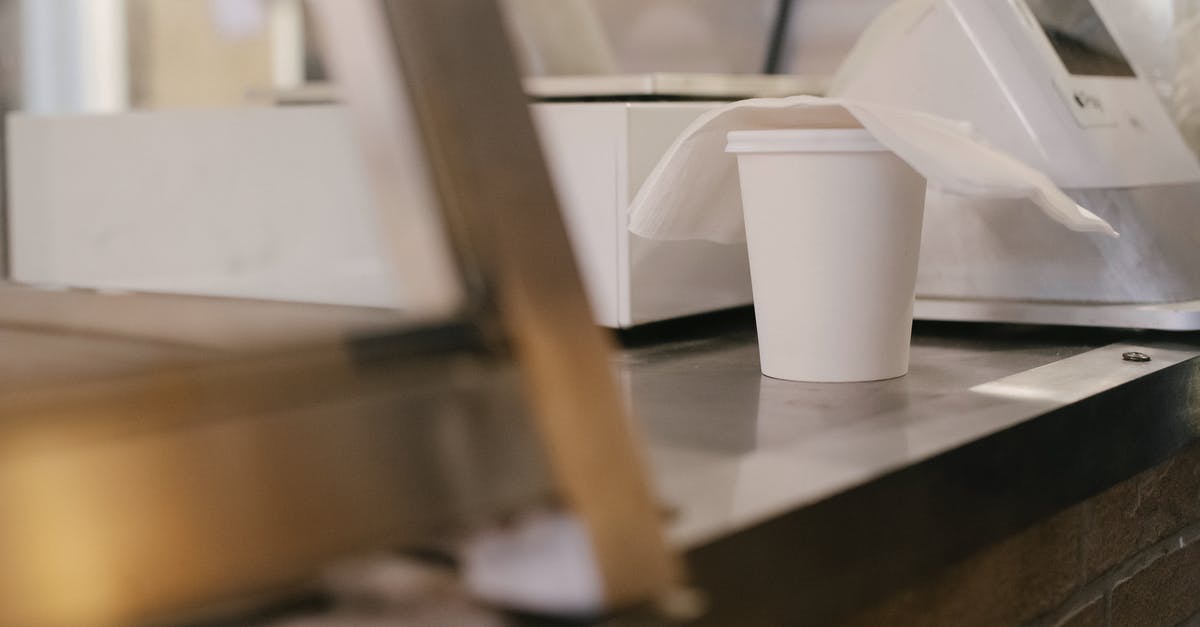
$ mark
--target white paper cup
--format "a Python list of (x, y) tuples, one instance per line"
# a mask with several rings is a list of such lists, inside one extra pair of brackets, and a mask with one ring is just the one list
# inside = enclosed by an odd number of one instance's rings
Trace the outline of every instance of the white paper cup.
[(908, 372), (913, 305), (926, 190), (926, 180), (862, 129), (797, 129), (730, 132), (727, 150), (738, 158), (763, 375), (786, 380), (817, 382), (846, 382), (879, 380), (902, 376)]

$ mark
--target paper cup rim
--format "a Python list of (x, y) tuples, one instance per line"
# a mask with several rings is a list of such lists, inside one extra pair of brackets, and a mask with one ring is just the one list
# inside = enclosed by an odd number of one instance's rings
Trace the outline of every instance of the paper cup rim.
[(889, 150), (864, 128), (808, 128), (800, 129), (743, 130), (728, 132), (726, 151), (730, 153), (796, 153), (819, 152), (881, 152)]

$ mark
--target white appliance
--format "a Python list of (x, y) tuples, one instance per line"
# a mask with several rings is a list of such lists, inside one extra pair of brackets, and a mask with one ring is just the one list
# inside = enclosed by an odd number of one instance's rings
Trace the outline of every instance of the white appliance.
[[(9, 118), (9, 252), (14, 280), (41, 285), (157, 292), (404, 308), (404, 287), (387, 277), (363, 167), (341, 107), (318, 106), (207, 111), (162, 111), (100, 116), (14, 116)], [(564, 215), (599, 324), (620, 328), (751, 303), (746, 247), (697, 242), (654, 242), (631, 235), (626, 228), (628, 203), (670, 142), (697, 116), (719, 105), (712, 103), (593, 102), (535, 104), (533, 108), (561, 199)]]
[(1102, 8), (1087, 0), (899, 0), (869, 28), (833, 83), (832, 94), (887, 103), (970, 122), (984, 138), (1051, 176), (1080, 203), (1110, 221), (1123, 235), (1119, 240), (1077, 234), (1052, 225), (1034, 208), (1019, 202), (972, 202), (932, 192), (928, 204), (916, 309), (918, 318), (1200, 330), (1200, 166), (1149, 85), (1137, 77), (1103, 18)]
[(752, 303), (747, 251), (745, 245), (724, 245), (700, 241), (663, 242), (645, 239), (628, 232), (628, 205), (650, 172), (675, 139), (698, 115), (718, 107), (719, 103), (598, 102), (594, 103), (541, 103), (533, 106), (551, 172), (557, 185), (568, 228), (599, 323), (618, 329)]

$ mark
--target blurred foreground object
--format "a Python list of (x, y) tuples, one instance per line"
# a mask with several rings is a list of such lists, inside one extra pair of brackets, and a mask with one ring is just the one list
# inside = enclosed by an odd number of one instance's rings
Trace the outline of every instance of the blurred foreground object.
[[(415, 245), (453, 286), (433, 280), (418, 289), (428, 307), (404, 317), (384, 310), (181, 297), (55, 292), (18, 287), (4, 290), (0, 326), (36, 323), (42, 344), (11, 354), (10, 372), (57, 344), (58, 336), (103, 337), (142, 357), (134, 366), (79, 380), (51, 367), (48, 377), (0, 387), (0, 552), (0, 626), (161, 624), (237, 615), (239, 609), (292, 592), (344, 557), (399, 548), (475, 546), (465, 555), (478, 580), (496, 581), (533, 563), (552, 565), (528, 586), (486, 587), (491, 601), (527, 610), (590, 614), (653, 599), (674, 584), (676, 565), (666, 546), (640, 452), (610, 373), (605, 337), (592, 323), (497, 6), (477, 0), (341, 0), (311, 3), (365, 152), (387, 245), (410, 255)], [(405, 200), (431, 193), (440, 203), (440, 216), (414, 215)], [(545, 520), (512, 535), (490, 531), (505, 521)], [(403, 171), (415, 148), (427, 158), (428, 172)], [(512, 553), (531, 538), (558, 542)], [(277, 337), (291, 315), (295, 340)], [(444, 249), (426, 237), (432, 228), (449, 243)], [(411, 145), (408, 127), (418, 130), (419, 146)], [(577, 582), (555, 593), (556, 579)], [(55, 358), (66, 364), (89, 352)]]

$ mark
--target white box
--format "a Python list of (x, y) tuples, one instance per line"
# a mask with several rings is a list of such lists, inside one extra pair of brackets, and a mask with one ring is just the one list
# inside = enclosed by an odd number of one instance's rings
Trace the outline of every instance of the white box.
[[(376, 229), (362, 161), (353, 143), (344, 110), (334, 105), (293, 108), (144, 112), (106, 116), (9, 117), (9, 249), (13, 279), (32, 284), (403, 308), (403, 288), (389, 277)], [(624, 327), (751, 303), (746, 247), (696, 242), (653, 242), (631, 235), (626, 228), (628, 203), (664, 151), (687, 124), (716, 103), (551, 103), (534, 105), (569, 230), (599, 324)]]
[(648, 240), (628, 232), (628, 205), (667, 148), (696, 117), (721, 105), (717, 103), (546, 103), (533, 106), (571, 236), (598, 320), (604, 326), (622, 328), (749, 304), (752, 300), (746, 245), (724, 245), (701, 241), (667, 242)]

